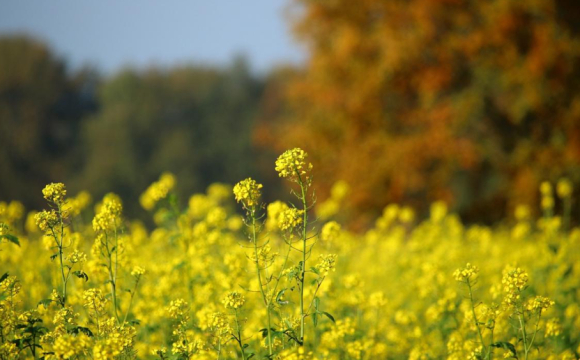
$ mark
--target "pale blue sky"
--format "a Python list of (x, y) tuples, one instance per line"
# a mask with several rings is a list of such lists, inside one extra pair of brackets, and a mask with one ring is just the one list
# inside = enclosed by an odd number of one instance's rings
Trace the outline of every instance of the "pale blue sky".
[(263, 72), (278, 64), (285, 63), (300, 63), (305, 57), (303, 50), (292, 38), (287, 20), (284, 14), (290, 0), (188, 0), (0, 0), (0, 35), (11, 33), (25, 33), (45, 41), (75, 69), (88, 63), (105, 72), (115, 71), (126, 65), (145, 67), (151, 65), (169, 66), (191, 62), (209, 64), (227, 65), (235, 54), (245, 54), (255, 71)]

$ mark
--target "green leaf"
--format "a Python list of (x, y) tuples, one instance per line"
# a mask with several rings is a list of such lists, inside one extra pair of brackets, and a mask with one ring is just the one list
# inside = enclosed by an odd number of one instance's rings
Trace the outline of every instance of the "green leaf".
[(314, 300), (314, 307), (317, 312), (318, 312), (318, 311), (320, 304), (320, 299), (317, 297), (315, 297)]
[(19, 246), (20, 246), (20, 244), (18, 238), (16, 236), (8, 234), (4, 234), (6, 235), (0, 235), (0, 239), (2, 239), (3, 238), (8, 240), (8, 241), (13, 243)]
[(54, 261), (58, 255), (58, 253), (56, 253), (50, 256), (51, 261)]
[[(258, 331), (262, 333), (262, 338), (266, 338), (268, 334), (268, 330), (267, 328), (263, 328)], [(275, 333), (279, 333), (274, 328), (270, 328), (270, 332), (273, 334)]]
[(80, 278), (84, 279), (86, 281), (90, 280), (89, 279), (87, 274), (83, 271), (77, 270), (78, 271), (74, 271), (73, 274)]
[(183, 261), (179, 263), (173, 267), (173, 270), (178, 270), (184, 267), (187, 263), (184, 261)]
[(0, 283), (4, 281), (4, 280), (8, 278), (9, 274), (8, 272), (4, 273), (0, 278)]
[(76, 334), (83, 333), (88, 336), (91, 337), (95, 336), (94, 335), (90, 329), (86, 327), (79, 326), (75, 326), (68, 330), (68, 333), (72, 334)]
[(282, 298), (284, 294), (287, 289), (285, 288), (281, 290), (280, 290), (277, 295), (276, 298), (276, 303), (278, 303), (280, 305), (284, 305), (288, 304), (288, 301), (282, 301), (281, 298)]
[(327, 312), (323, 312), (325, 311), (321, 312), (321, 314), (325, 315), (327, 317), (334, 323), (335, 323), (335, 319), (332, 315)]
[(320, 274), (319, 270), (314, 267), (312, 267), (311, 266), (310, 271), (318, 275), (320, 275)]
[(500, 348), (502, 348), (511, 352), (513, 358), (518, 359), (515, 346), (511, 343), (507, 342), (496, 342), (490, 345), (493, 347)]
[(318, 312), (314, 312), (312, 315), (313, 323), (315, 327), (317, 326), (318, 322)]
[(48, 299), (44, 299), (38, 302), (37, 306), (43, 305), (45, 307), (43, 308), (48, 308), (48, 307), (52, 302), (54, 300)]

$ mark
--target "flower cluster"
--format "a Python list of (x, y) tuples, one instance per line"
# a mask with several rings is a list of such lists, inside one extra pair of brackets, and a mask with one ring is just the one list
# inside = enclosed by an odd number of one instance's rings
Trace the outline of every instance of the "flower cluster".
[(283, 231), (292, 230), (298, 226), (302, 223), (303, 219), (304, 210), (299, 210), (295, 208), (288, 208), (280, 213), (279, 212), (278, 223), (279, 228)]
[(73, 252), (68, 255), (67, 254), (66, 260), (68, 260), (71, 264), (75, 264), (81, 262), (86, 262), (87, 260), (87, 255), (83, 252), (75, 249)]
[(542, 197), (541, 200), (541, 206), (544, 211), (550, 211), (554, 206), (554, 201), (552, 185), (549, 182), (545, 181), (541, 183), (540, 188), (540, 192)]
[(122, 203), (119, 197), (116, 194), (110, 193), (103, 198), (102, 204), (98, 207), (98, 211), (93, 220), (93, 230), (97, 233), (105, 233), (113, 230), (119, 226), (119, 222), (121, 217), (122, 209)]
[(90, 288), (92, 289), (85, 290), (83, 294), (84, 305), (89, 311), (93, 316), (99, 316), (103, 311), (107, 303), (107, 299), (105, 297), (102, 293), (100, 289)]
[(42, 191), (44, 198), (48, 201), (58, 205), (62, 204), (67, 193), (64, 183), (51, 183), (45, 187)]
[(558, 181), (556, 185), (556, 191), (559, 197), (563, 199), (568, 198), (572, 195), (573, 191), (573, 186), (571, 181), (567, 178), (563, 178), (559, 180)]
[(131, 275), (135, 277), (139, 277), (145, 274), (146, 270), (143, 268), (139, 266), (134, 266), (133, 270), (131, 271)]
[(283, 212), (289, 209), (289, 206), (285, 203), (281, 201), (277, 201), (270, 203), (267, 207), (267, 217), (265, 225), (268, 230), (275, 230), (280, 227), (279, 222), (280, 217)]
[(167, 309), (167, 311), (171, 318), (176, 319), (181, 319), (187, 317), (189, 312), (189, 305), (185, 300), (181, 299), (176, 299), (178, 300), (171, 301), (169, 306)]
[(250, 178), (241, 181), (234, 186), (233, 191), (235, 199), (238, 203), (241, 202), (243, 203), (245, 207), (250, 208), (259, 205), (261, 194), (260, 189), (264, 186), (258, 183), (254, 180)]
[(81, 191), (77, 196), (73, 198), (69, 198), (68, 203), (69, 212), (73, 216), (77, 216), (91, 203), (92, 199), (91, 195), (85, 191)]
[(323, 226), (321, 231), (320, 234), (320, 239), (325, 242), (330, 242), (336, 239), (337, 239), (340, 234), (341, 230), (341, 226), (335, 221), (330, 221)]
[(172, 190), (175, 185), (175, 178), (173, 174), (167, 172), (162, 174), (157, 182), (152, 183), (140, 197), (140, 203), (143, 208), (147, 210), (152, 210), (159, 201), (167, 197), (168, 193)]
[(226, 308), (231, 309), (237, 310), (243, 306), (245, 302), (245, 298), (241, 293), (237, 292), (229, 292), (225, 297), (222, 301), (222, 302)]
[(330, 270), (334, 271), (336, 262), (337, 256), (336, 254), (330, 254), (326, 255), (320, 255), (318, 264), (316, 266), (317, 269), (321, 274), (326, 275)]
[(294, 148), (286, 151), (277, 158), (275, 165), (275, 169), (279, 174), (280, 177), (288, 178), (292, 179), (296, 179), (300, 177), (305, 174), (313, 168), (312, 164), (306, 161), (308, 154), (303, 150), (299, 148)]
[(44, 210), (35, 215), (35, 221), (38, 227), (43, 231), (48, 231), (56, 226), (59, 222), (59, 217), (55, 210), (48, 211)]
[(454, 271), (453, 275), (456, 281), (467, 281), (474, 278), (478, 274), (479, 270), (476, 266), (474, 266), (469, 263), (467, 263), (465, 267)]
[(507, 306), (512, 306), (516, 304), (521, 297), (520, 292), (526, 287), (528, 280), (528, 275), (525, 271), (518, 267), (514, 268), (509, 267), (504, 270), (504, 274), (502, 279), (502, 283), (504, 288), (505, 295), (504, 302)]
[(541, 296), (536, 296), (536, 297), (530, 300), (527, 305), (527, 309), (530, 311), (537, 312), (541, 312), (548, 309), (555, 304), (555, 302), (545, 297)]

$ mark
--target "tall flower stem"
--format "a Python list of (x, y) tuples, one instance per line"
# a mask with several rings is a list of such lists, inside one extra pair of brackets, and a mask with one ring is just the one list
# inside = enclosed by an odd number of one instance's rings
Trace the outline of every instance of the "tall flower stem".
[(238, 335), (236, 339), (239, 345), (241, 353), (243, 360), (246, 360), (246, 357), (242, 339), (242, 334), (241, 327), (239, 323), (238, 314), (237, 310), (236, 308), (235, 312), (236, 330)]
[(477, 316), (475, 310), (475, 306), (473, 296), (472, 287), (469, 277), (465, 280), (469, 290), (469, 295), (472, 313), (474, 321), (480, 340), (482, 348), (482, 354), (486, 354), (485, 358), (483, 359), (488, 359), (489, 353), (487, 352), (482, 333)]
[(257, 234), (257, 229), (255, 209), (250, 210), (250, 214), (252, 221), (252, 240), (254, 248), (256, 271), (258, 279), (259, 285), (260, 290), (264, 304), (266, 307), (268, 324), (267, 325), (268, 349), (270, 357), (273, 353), (272, 348), (271, 323), (271, 310), (270, 301), (268, 298), (264, 289), (258, 255)]
[(307, 190), (305, 185), (298, 171), (297, 170), (298, 178), (298, 182), (300, 186), (301, 190), (301, 199), (303, 207), (302, 241), (303, 246), (302, 251), (302, 262), (300, 278), (300, 334), (301, 346), (305, 345), (304, 344), (305, 322), (304, 299), (304, 285), (305, 281), (306, 259), (307, 235), (307, 222), (308, 220), (306, 194)]

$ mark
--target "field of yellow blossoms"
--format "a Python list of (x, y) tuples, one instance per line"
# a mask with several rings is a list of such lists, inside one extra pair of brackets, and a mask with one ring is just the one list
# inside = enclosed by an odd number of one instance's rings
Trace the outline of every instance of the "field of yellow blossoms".
[(113, 193), (93, 202), (89, 193), (69, 194), (63, 183), (53, 183), (38, 191), (46, 200), (45, 210), (27, 213), (18, 201), (0, 202), (0, 359), (324, 359), (578, 359), (580, 340), (580, 229), (569, 229), (572, 186), (565, 178), (556, 184), (541, 184), (543, 217), (533, 220), (527, 207), (518, 207), (512, 226), (466, 226), (440, 202), (432, 205), (430, 217), (418, 222), (412, 209), (393, 204), (386, 207), (373, 228), (361, 234), (347, 232), (334, 220), (340, 212), (340, 200), (350, 192), (346, 184), (337, 182), (329, 201), (315, 205), (316, 173), (302, 149), (291, 149), (281, 155), (272, 168), (292, 186), (293, 202), (262, 203), (260, 179), (244, 179), (234, 186), (211, 184), (206, 193), (190, 196), (186, 209), (179, 206), (172, 192), (176, 179), (165, 173), (142, 194), (141, 205), (150, 212), (156, 226), (152, 231), (123, 215), (123, 200)]

